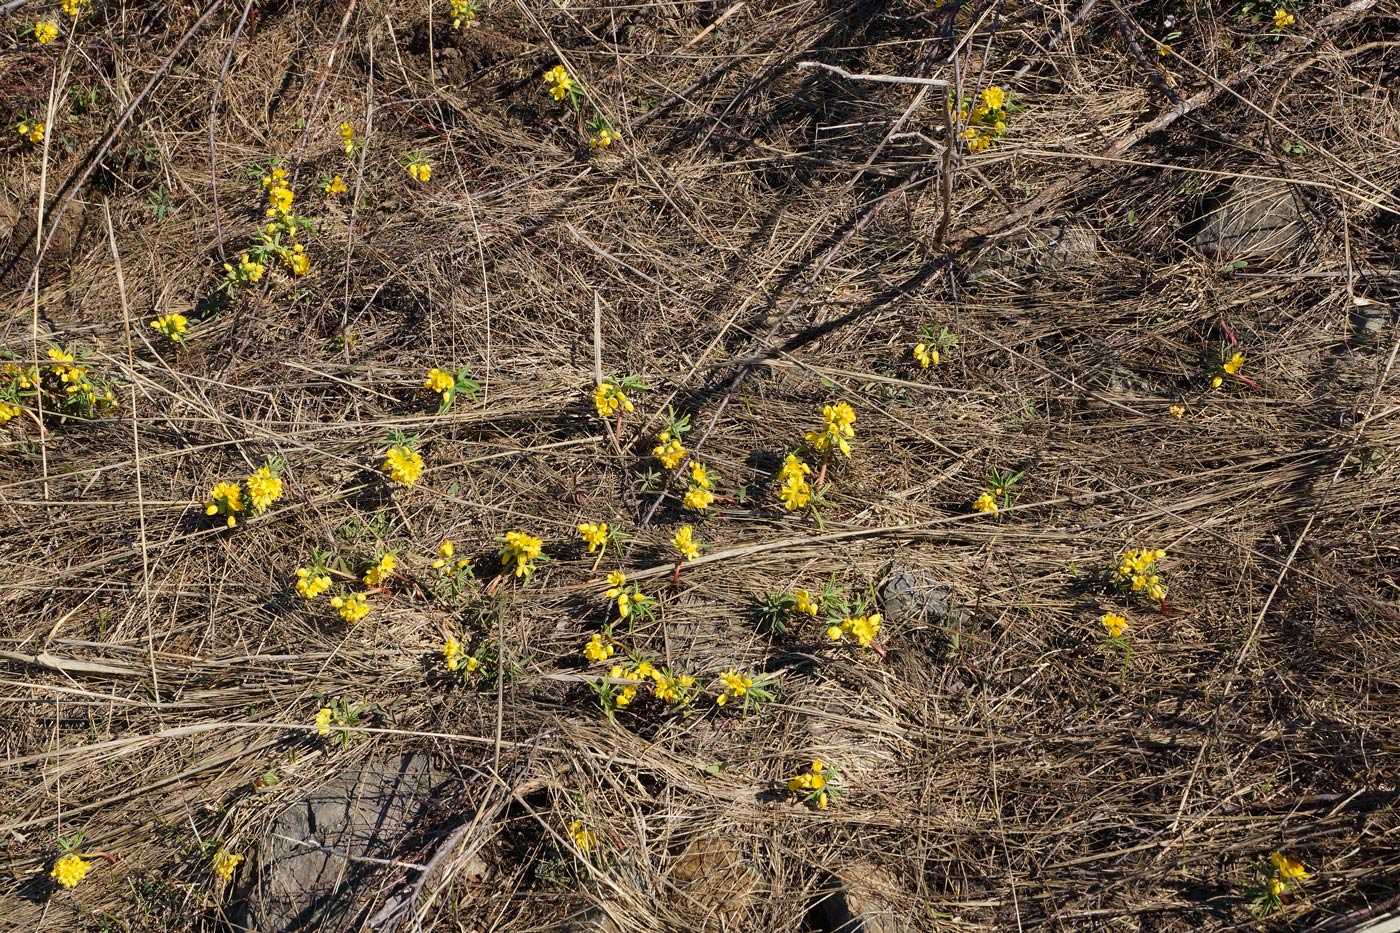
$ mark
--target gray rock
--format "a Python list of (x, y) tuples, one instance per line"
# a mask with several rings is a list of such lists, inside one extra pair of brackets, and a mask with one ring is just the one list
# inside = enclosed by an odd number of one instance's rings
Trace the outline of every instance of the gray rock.
[(826, 933), (914, 933), (915, 927), (908, 911), (897, 907), (899, 901), (908, 902), (908, 897), (901, 897), (900, 886), (890, 874), (868, 862), (853, 862), (844, 868), (839, 878), (832, 876), (824, 887), (818, 909), (821, 929)]
[(1300, 242), (1305, 230), (1301, 209), (1294, 187), (1277, 181), (1256, 179), (1238, 179), (1223, 202), (1204, 217), (1204, 222), (1192, 242), (1197, 249), (1217, 260), (1264, 259), (1277, 257)]
[(1091, 267), (1096, 261), (1100, 251), (1099, 239), (1092, 228), (1063, 217), (1049, 219), (1018, 236), (988, 248), (979, 255), (967, 273), (966, 280), (972, 283), (1000, 278), (1011, 284), (1021, 281), (1026, 273), (1041, 274), (1063, 272)]
[(883, 616), (893, 623), (930, 624), (949, 624), (955, 627), (965, 626), (971, 619), (970, 612), (957, 605), (949, 590), (928, 574), (916, 568), (908, 568), (893, 561), (885, 570), (878, 589)]
[(418, 853), (403, 845), (411, 832), (429, 829), (431, 799), (445, 786), (447, 774), (434, 771), (426, 755), (405, 755), (383, 762), (368, 762), (346, 769), (283, 810), (255, 849), (240, 917), (243, 926), (261, 933), (286, 933), (322, 930), (341, 932), (362, 929), (369, 907), (404, 881), (415, 877), (414, 870), (365, 859), (413, 863)]

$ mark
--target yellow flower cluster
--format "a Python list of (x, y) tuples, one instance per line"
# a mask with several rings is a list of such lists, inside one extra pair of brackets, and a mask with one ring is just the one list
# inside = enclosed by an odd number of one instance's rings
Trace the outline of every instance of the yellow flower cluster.
[(283, 483), (271, 464), (264, 464), (245, 480), (249, 500), (254, 512), (264, 511), (283, 495)]
[(800, 588), (794, 590), (793, 597), (794, 602), (793, 611), (799, 613), (804, 613), (814, 618), (818, 615), (819, 607), (819, 598), (815, 597), (806, 589)]
[(682, 560), (687, 561), (696, 559), (700, 552), (698, 543), (694, 539), (694, 530), (692, 525), (684, 525), (673, 535), (672, 544)]
[(568, 829), (571, 838), (580, 851), (587, 855), (597, 844), (597, 835), (590, 830), (579, 820), (573, 820), (569, 825)]
[(601, 523), (583, 523), (578, 526), (578, 531), (586, 545), (589, 553), (593, 553), (601, 548), (605, 548), (611, 538), (610, 530), (607, 522)]
[(453, 374), (439, 368), (430, 369), (424, 382), (423, 387), (433, 392), (439, 393), (445, 402), (448, 398), (449, 394), (455, 385), (455, 378)]
[(627, 585), (626, 574), (621, 570), (616, 570), (609, 573), (607, 580), (609, 587), (604, 594), (607, 598), (616, 601), (620, 619), (627, 619), (632, 615), (633, 609), (649, 601), (637, 585)]
[(411, 488), (421, 476), (425, 468), (423, 458), (412, 445), (411, 441), (405, 439), (400, 442), (392, 444), (386, 451), (385, 460), (381, 468), (383, 472), (387, 473), (391, 481), (406, 488)]
[(23, 409), (18, 406), (0, 399), (0, 426), (4, 426), (13, 418), (18, 416), (22, 413)]
[(323, 593), (330, 587), (332, 582), (330, 577), (323, 569), (316, 567), (303, 567), (297, 569), (295, 573), (296, 578), (295, 589), (303, 598), (309, 600), (314, 599)]
[(79, 13), (91, 6), (92, 0), (62, 0), (61, 6), (64, 12), (73, 17), (77, 17)]
[(543, 74), (543, 80), (550, 95), (555, 101), (561, 101), (575, 91), (575, 82), (562, 65), (557, 65)]
[(685, 507), (695, 511), (703, 511), (711, 506), (715, 498), (713, 491), (713, 480), (706, 468), (697, 461), (692, 461), (690, 465), (690, 474), (687, 490), (682, 500)]
[(505, 545), (499, 552), (505, 571), (512, 571), (514, 576), (529, 578), (535, 570), (534, 563), (543, 556), (541, 539), (519, 531), (506, 532), (504, 540)]
[(1159, 603), (1165, 600), (1166, 586), (1162, 582), (1156, 566), (1156, 562), (1166, 557), (1166, 551), (1159, 549), (1134, 548), (1123, 552), (1117, 570), (1117, 583), (1120, 589), (1130, 589), (1135, 592), (1141, 592), (1150, 599)]
[(182, 343), (188, 328), (188, 321), (186, 317), (179, 313), (172, 312), (158, 317), (150, 323), (150, 326), (174, 343)]
[(716, 698), (716, 705), (724, 706), (730, 698), (741, 699), (755, 685), (752, 677), (739, 674), (735, 669), (731, 669), (720, 674), (722, 691)]
[(1101, 618), (1100, 621), (1107, 633), (1108, 637), (1116, 639), (1122, 635), (1128, 626), (1128, 620), (1124, 616), (1110, 612), (1106, 612)]
[(846, 458), (852, 454), (849, 439), (854, 439), (854, 430), (853, 426), (856, 416), (851, 406), (844, 402), (823, 406), (824, 428), (821, 433), (809, 432), (804, 437), (814, 450), (828, 458), (832, 450), (839, 450)]
[(348, 187), (340, 175), (334, 175), (331, 179), (324, 184), (322, 190), (326, 195), (342, 194), (348, 191)]
[(807, 479), (812, 469), (795, 454), (788, 453), (778, 475), (780, 486), (779, 495), (787, 511), (795, 511), (805, 508), (811, 503), (812, 495), (811, 487)]
[[(265, 250), (280, 257), (285, 267), (295, 276), (299, 277), (308, 273), (310, 262), (303, 246), (296, 242), (300, 221), (291, 211), (295, 195), (287, 181), (287, 172), (279, 167), (263, 178), (263, 184), (267, 192), (269, 204), (266, 214), (271, 220), (262, 237), (262, 245)], [(283, 235), (287, 238), (287, 243), (282, 242)]]
[(336, 609), (343, 620), (352, 624), (357, 623), (366, 617), (372, 610), (364, 593), (355, 592), (347, 596), (336, 596), (331, 599), (331, 606)]
[(237, 483), (221, 482), (214, 485), (204, 505), (206, 515), (211, 516), (219, 515), (226, 518), (228, 527), (236, 527), (236, 517), (244, 511), (247, 506), (243, 499), (241, 487)]
[(687, 450), (683, 445), (680, 438), (676, 436), (668, 429), (661, 432), (658, 437), (658, 443), (653, 449), (653, 454), (667, 470), (675, 469), (681, 462), (687, 454)]
[(839, 641), (844, 637), (849, 637), (857, 641), (861, 648), (870, 648), (879, 631), (882, 620), (880, 613), (874, 613), (847, 618), (838, 624), (830, 625), (827, 629), (828, 638), (833, 641)]
[(690, 675), (673, 673), (668, 669), (653, 670), (652, 676), (654, 693), (657, 698), (668, 704), (675, 705), (682, 705), (689, 702), (691, 689), (695, 683), (696, 678)]
[(587, 661), (596, 662), (602, 662), (611, 658), (615, 652), (615, 646), (604, 638), (600, 633), (594, 633), (582, 651)]
[(1275, 897), (1279, 897), (1310, 877), (1303, 863), (1280, 852), (1273, 852), (1270, 857), (1270, 861), (1274, 868), (1273, 874), (1269, 877), (1268, 882), (1270, 893)]
[(1246, 361), (1245, 354), (1236, 351), (1230, 358), (1221, 363), (1220, 370), (1212, 378), (1211, 382), (1212, 388), (1219, 388), (1222, 384), (1226, 375), (1235, 376), (1243, 367)]
[(22, 120), (14, 127), (19, 136), (26, 139), (33, 144), (38, 144), (44, 141), (46, 130), (46, 125), (43, 121), (27, 120)]
[(40, 44), (48, 44), (57, 38), (59, 30), (57, 25), (51, 21), (43, 20), (38, 20), (33, 25), (33, 34), (36, 41)]
[(318, 735), (323, 736), (329, 735), (331, 731), (330, 727), (333, 717), (333, 713), (331, 709), (327, 707), (323, 707), (318, 710), (315, 720)]
[(460, 29), (464, 24), (469, 26), (474, 25), (480, 9), (475, 0), (450, 0), (450, 14), (452, 18), (452, 29)]
[(279, 475), (280, 461), (274, 459), (267, 462), (246, 478), (242, 487), (237, 483), (221, 482), (215, 484), (204, 504), (206, 516), (224, 516), (228, 527), (235, 527), (237, 516), (246, 512), (259, 513), (267, 509), (283, 495), (284, 487)]
[(994, 85), (985, 89), (980, 93), (977, 105), (969, 111), (966, 106), (962, 107), (958, 118), (966, 123), (964, 134), (970, 150), (975, 152), (989, 149), (998, 137), (1006, 131), (1008, 117), (1005, 108), (1007, 94), (1001, 87)]
[(50, 873), (51, 877), (61, 886), (67, 888), (72, 888), (79, 884), (90, 870), (91, 864), (76, 853), (68, 853), (59, 858), (55, 863)]
[(606, 419), (617, 413), (619, 409), (630, 413), (635, 411), (633, 404), (628, 398), (620, 385), (609, 379), (604, 379), (595, 389), (593, 398), (595, 409), (600, 417)]
[(338, 133), (342, 140), (345, 153), (348, 155), (353, 155), (356, 149), (355, 133), (354, 128), (349, 122), (342, 122), (338, 128)]
[(822, 760), (814, 760), (806, 771), (799, 773), (787, 782), (787, 789), (790, 795), (799, 796), (813, 808), (824, 810), (828, 808), (830, 800), (827, 788), (826, 767)]
[(1273, 19), (1273, 26), (1275, 30), (1281, 31), (1295, 24), (1296, 20), (1295, 16), (1285, 8), (1278, 8), (1274, 10)]
[(397, 557), (391, 553), (386, 553), (364, 573), (363, 580), (366, 587), (379, 587), (394, 574), (398, 565)]
[(609, 146), (618, 139), (618, 135), (609, 127), (605, 126), (597, 130), (597, 132), (590, 135), (589, 144), (590, 148), (596, 149), (605, 148)]
[(95, 380), (86, 367), (77, 365), (73, 353), (51, 346), (46, 352), (51, 364), (45, 378), (39, 378), (36, 370), (20, 370), (12, 365), (6, 367), (6, 376), (20, 392), (35, 386), (54, 398), (61, 409), (81, 417), (92, 417), (100, 411), (115, 406), (115, 397), (109, 385), (99, 378)]
[(463, 660), (466, 656), (464, 648), (460, 640), (450, 635), (446, 638), (442, 650), (447, 670), (455, 673), (462, 665)]
[(418, 182), (425, 184), (430, 181), (432, 173), (432, 162), (421, 156), (413, 155), (408, 157), (405, 164), (409, 175)]
[(244, 285), (259, 283), (266, 271), (266, 264), (251, 259), (247, 253), (243, 253), (236, 266), (228, 263), (224, 264), (226, 280), (232, 284)]
[(998, 512), (999, 508), (996, 497), (989, 491), (984, 490), (973, 503), (973, 510), (980, 512), (994, 514)]
[(221, 848), (212, 858), (212, 867), (216, 876), (226, 882), (231, 880), (240, 864), (246, 859), (243, 855), (231, 853)]

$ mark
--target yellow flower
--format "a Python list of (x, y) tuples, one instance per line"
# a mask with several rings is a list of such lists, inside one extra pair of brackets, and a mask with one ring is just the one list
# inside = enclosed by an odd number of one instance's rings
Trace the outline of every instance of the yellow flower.
[(794, 612), (803, 613), (815, 618), (818, 613), (818, 600), (814, 598), (808, 590), (799, 588), (795, 590), (793, 594), (794, 600)]
[(324, 193), (329, 195), (347, 193), (348, 187), (340, 175), (335, 175), (332, 179), (323, 186)]
[(338, 128), (338, 132), (343, 141), (344, 152), (348, 155), (353, 154), (355, 150), (354, 129), (352, 125), (348, 122), (342, 122)]
[(1270, 893), (1275, 897), (1278, 897), (1287, 891), (1287, 882), (1281, 877), (1277, 875), (1273, 875), (1268, 878), (1268, 885)]
[(363, 577), (364, 584), (368, 587), (378, 587), (393, 574), (397, 568), (397, 559), (394, 554), (390, 553), (382, 556), (378, 562), (367, 570)]
[(1310, 875), (1301, 862), (1279, 852), (1273, 852), (1270, 857), (1271, 862), (1275, 867), (1278, 877), (1288, 882), (1296, 882), (1308, 879)]
[(6, 424), (13, 418), (18, 416), (22, 413), (22, 409), (18, 406), (0, 400), (0, 427)]
[(334, 597), (331, 601), (332, 607), (336, 609), (343, 620), (349, 623), (357, 623), (367, 616), (372, 608), (368, 603), (364, 593), (354, 593), (347, 597)]
[(452, 636), (448, 636), (442, 649), (442, 653), (445, 659), (446, 668), (450, 671), (457, 671), (465, 653), (460, 641)]
[(713, 494), (704, 488), (693, 488), (685, 493), (682, 500), (685, 507), (696, 511), (703, 511), (709, 508), (715, 498)]
[(1234, 375), (1242, 368), (1246, 360), (1245, 354), (1236, 352), (1230, 359), (1223, 364), (1222, 369), (1227, 374)]
[(586, 855), (597, 843), (596, 834), (586, 828), (580, 820), (574, 820), (569, 825), (569, 833), (574, 843)]
[(595, 408), (600, 418), (608, 418), (617, 412), (619, 408), (627, 412), (634, 412), (634, 406), (620, 386), (610, 380), (605, 380), (595, 388), (594, 397)]
[(588, 548), (588, 552), (592, 553), (600, 548), (605, 548), (610, 538), (608, 523), (585, 523), (578, 526), (578, 530)]
[(62, 0), (62, 8), (64, 12), (73, 17), (77, 17), (81, 11), (85, 9), (91, 5), (92, 0)]
[(58, 28), (56, 24), (50, 21), (42, 20), (34, 22), (33, 29), (33, 33), (36, 41), (40, 44), (47, 44), (53, 41), (58, 35)]
[(35, 144), (42, 143), (45, 136), (46, 124), (41, 121), (30, 121), (26, 120), (19, 123), (16, 128), (17, 133), (22, 137), (27, 138), (30, 142)]
[(456, 383), (454, 375), (439, 368), (430, 369), (422, 386), (429, 390), (440, 394), (445, 402), (449, 393), (454, 387)]
[(1179, 419), (1183, 417), (1185, 413), (1185, 408), (1181, 405), (1175, 404), (1170, 407), (1169, 411), (1172, 417)]
[(310, 264), (309, 257), (305, 254), (304, 245), (297, 243), (288, 251), (284, 251), (283, 256), (284, 265), (294, 276), (299, 277), (308, 273)]
[(322, 707), (318, 712), (315, 718), (315, 724), (319, 735), (324, 736), (330, 733), (330, 725), (333, 715), (331, 708)]
[(1000, 110), (1004, 105), (1006, 97), (1005, 91), (999, 86), (994, 85), (988, 87), (981, 92), (980, 97), (983, 105), (990, 111)]
[(696, 559), (700, 553), (698, 544), (693, 539), (693, 527), (689, 525), (684, 525), (673, 535), (672, 544), (682, 559), (687, 561)]
[(76, 853), (69, 853), (56, 860), (50, 874), (61, 887), (72, 888), (81, 882), (91, 868), (91, 863), (83, 859)]
[(213, 871), (221, 880), (230, 881), (238, 867), (245, 859), (243, 855), (230, 853), (225, 850), (221, 849), (213, 856), (212, 863)]
[(608, 128), (604, 127), (591, 137), (589, 141), (590, 148), (598, 149), (607, 147), (618, 138), (618, 135)]
[(806, 441), (818, 452), (827, 457), (833, 449), (838, 450), (845, 456), (850, 457), (851, 449), (847, 438), (854, 438), (854, 429), (855, 413), (849, 404), (843, 402), (832, 405), (826, 405), (823, 409), (825, 427), (823, 433), (808, 432), (805, 436)]
[(1274, 29), (1282, 30), (1293, 25), (1296, 21), (1295, 16), (1284, 8), (1278, 8), (1274, 10), (1273, 21)]
[(209, 499), (204, 503), (206, 515), (211, 516), (220, 515), (227, 517), (227, 527), (234, 527), (236, 523), (236, 516), (244, 511), (247, 505), (244, 501), (241, 488), (237, 484), (225, 482), (220, 482), (213, 487), (209, 495)]
[(283, 495), (283, 482), (267, 463), (246, 479), (245, 483), (250, 501), (254, 512), (262, 512)]
[(752, 678), (741, 674), (732, 669), (721, 673), (720, 678), (724, 687), (724, 691), (717, 700), (718, 704), (722, 706), (729, 697), (742, 698), (754, 684)]
[(1128, 620), (1124, 616), (1109, 612), (1103, 615), (1100, 620), (1106, 631), (1109, 637), (1114, 638), (1121, 636), (1128, 626)]
[(678, 437), (673, 437), (670, 431), (662, 431), (658, 437), (658, 444), (653, 448), (653, 452), (666, 470), (675, 469), (685, 457), (687, 451)]
[(854, 637), (862, 648), (869, 648), (878, 633), (882, 619), (879, 613), (863, 616), (846, 619), (841, 626), (844, 631)]
[(329, 576), (309, 568), (298, 568), (295, 574), (297, 578), (295, 585), (297, 592), (305, 599), (314, 599), (330, 587), (332, 581)]
[(477, 17), (477, 9), (473, 0), (450, 0), (450, 14), (452, 18), (452, 29), (458, 29), (464, 24), (473, 25)]
[(980, 512), (987, 513), (995, 513), (999, 511), (999, 507), (995, 498), (990, 491), (983, 491), (973, 503), (973, 509)]
[(416, 180), (421, 183), (427, 183), (431, 178), (432, 168), (431, 163), (426, 160), (417, 160), (409, 164), (407, 168), (410, 175)]
[(574, 88), (574, 81), (562, 65), (558, 65), (544, 74), (543, 79), (552, 98), (556, 101), (562, 101)]
[(927, 343), (921, 343), (915, 345), (912, 352), (914, 357), (919, 363), (922, 368), (926, 369), (941, 362), (941, 358), (938, 349), (930, 347)]
[(407, 488), (412, 487), (424, 472), (424, 461), (419, 453), (406, 445), (398, 444), (388, 448), (385, 461), (381, 469), (389, 474), (391, 481)]
[(534, 571), (533, 562), (542, 556), (542, 543), (540, 539), (522, 532), (512, 531), (505, 534), (505, 545), (500, 554), (505, 569), (510, 570), (513, 563), (515, 577), (529, 577)]
[(149, 325), (174, 343), (181, 343), (188, 327), (188, 320), (184, 315), (173, 312), (156, 317)]
[(611, 643), (605, 642), (602, 635), (596, 633), (591, 636), (589, 642), (585, 645), (583, 653), (586, 659), (595, 662), (602, 662), (612, 657), (615, 652), (615, 647)]

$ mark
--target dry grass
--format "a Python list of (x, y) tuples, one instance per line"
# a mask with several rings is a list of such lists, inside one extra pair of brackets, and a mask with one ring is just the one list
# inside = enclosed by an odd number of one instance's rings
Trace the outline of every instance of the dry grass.
[[(260, 4), (224, 3), (191, 35), (202, 6), (98, 0), (70, 42), (6, 41), (8, 114), (51, 115), (47, 146), (5, 137), (0, 155), (0, 345), (29, 360), (51, 343), (76, 344), (118, 385), (115, 414), (92, 422), (17, 418), (0, 430), (0, 657), (4, 873), (0, 926), (12, 929), (225, 929), (231, 894), (212, 882), (201, 841), (249, 851), (279, 809), (356, 760), (426, 750), (460, 768), (441, 826), (402, 855), (413, 862), (464, 841), (419, 904), (425, 928), (546, 930), (601, 904), (622, 929), (802, 930), (830, 878), (877, 889), (913, 929), (1216, 930), (1259, 927), (1239, 893), (1257, 859), (1295, 852), (1315, 876), (1267, 927), (1336, 931), (1397, 904), (1400, 826), (1395, 814), (1400, 618), (1396, 579), (1396, 234), (1400, 229), (1400, 63), (1394, 2), (1298, 9), (1298, 26), (1280, 40), (1232, 6), (971, 4), (956, 16), (915, 3), (487, 5), (478, 28), (452, 33), (442, 3)], [(619, 642), (708, 679), (729, 666), (778, 673), (781, 694), (757, 719), (644, 705), (609, 722), (582, 677), (581, 645), (605, 620), (598, 580), (573, 528), (601, 518), (634, 534), (625, 566), (663, 600), (661, 619)], [(437, 543), (451, 537), (488, 581), (499, 536), (515, 528), (541, 536), (553, 561), (505, 600), (446, 604), (404, 587), (357, 627), (295, 596), (290, 575), (316, 548), (334, 549), (358, 570), (386, 546), (426, 585)], [(891, 560), (942, 582), (972, 614), (964, 625), (888, 625), (883, 658), (828, 645), (818, 625), (770, 638), (745, 615), (755, 595), (833, 581), (867, 593)], [(247, 170), (285, 156), (303, 212), (319, 218), (311, 274), (209, 303), (221, 266), (262, 222), (262, 191)], [(1237, 177), (1283, 179), (1304, 207), (1304, 240), (1239, 270), (1193, 249), (1190, 237)], [(668, 537), (683, 520), (674, 480), (664, 496), (639, 479), (668, 405), (696, 421), (688, 442), (722, 478), (722, 507), (697, 527), (707, 551), (669, 591)], [(810, 58), (858, 72), (1002, 84), (1024, 106), (998, 147), (945, 162), (940, 94), (795, 68)], [(838, 467), (822, 522), (780, 514), (775, 467), (836, 398), (858, 411), (856, 456)], [(1133, 604), (1130, 670), (1100, 644), (1099, 613), (1126, 604), (1094, 582), (1125, 546), (1166, 547), (1170, 612)], [(202, 515), (206, 491), (281, 455), (289, 494), (267, 514), (226, 531)], [(464, 625), (474, 640), (503, 637), (524, 668), (499, 690), (454, 687), (440, 670), (442, 637)], [(587, 81), (623, 142), (593, 153), (538, 78), (560, 60)], [(649, 385), (617, 446), (590, 409), (596, 354), (605, 373), (639, 373)], [(843, 765), (840, 807), (814, 814), (783, 801), (782, 784), (814, 756)], [(78, 829), (115, 858), (71, 893), (47, 888), (57, 838)], [(413, 490), (389, 490), (376, 467), (391, 428), (422, 436), (429, 471)], [(349, 748), (324, 745), (310, 725), (325, 696), (379, 707)], [(441, 417), (419, 386), (429, 365), (470, 365), (486, 389)], [(1025, 470), (1016, 507), (996, 520), (968, 513), (987, 469)], [(1208, 390), (1202, 362), (1233, 337), (1257, 386)], [(962, 339), (941, 367), (924, 373), (908, 357), (922, 325), (945, 325)], [(1085, 262), (1048, 268), (1050, 217), (1097, 237)], [(695, 839), (729, 839), (739, 894), (715, 895)], [(144, 322), (168, 310), (191, 316), (189, 346), (172, 351)], [(1170, 108), (1163, 87), (1203, 104), (1116, 154), (1115, 147)], [(1161, 37), (1175, 15), (1174, 56), (1134, 55), (1123, 29)], [(582, 858), (566, 836), (576, 816), (599, 829), (605, 854)], [(398, 160), (412, 150), (435, 160), (431, 184), (410, 184)], [(364, 157), (347, 160), (335, 129), (347, 120), (366, 136)], [(9, 37), (49, 5), (31, 3), (0, 18)], [(352, 195), (324, 199), (315, 180), (343, 173)], [(485, 884), (462, 877), (471, 850), (491, 869)], [(250, 788), (272, 766), (283, 781), (265, 794)]]

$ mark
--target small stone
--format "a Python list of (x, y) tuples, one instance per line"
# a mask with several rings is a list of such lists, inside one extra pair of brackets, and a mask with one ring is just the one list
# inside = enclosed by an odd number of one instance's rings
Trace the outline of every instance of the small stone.
[(1219, 206), (1208, 212), (1192, 242), (1199, 250), (1217, 260), (1268, 259), (1275, 258), (1298, 243), (1305, 232), (1302, 214), (1294, 188), (1281, 182), (1264, 179), (1239, 179)]
[(946, 624), (961, 627), (970, 622), (971, 616), (968, 611), (956, 605), (949, 590), (925, 572), (905, 567), (896, 561), (887, 566), (878, 588), (883, 614), (891, 623)]

